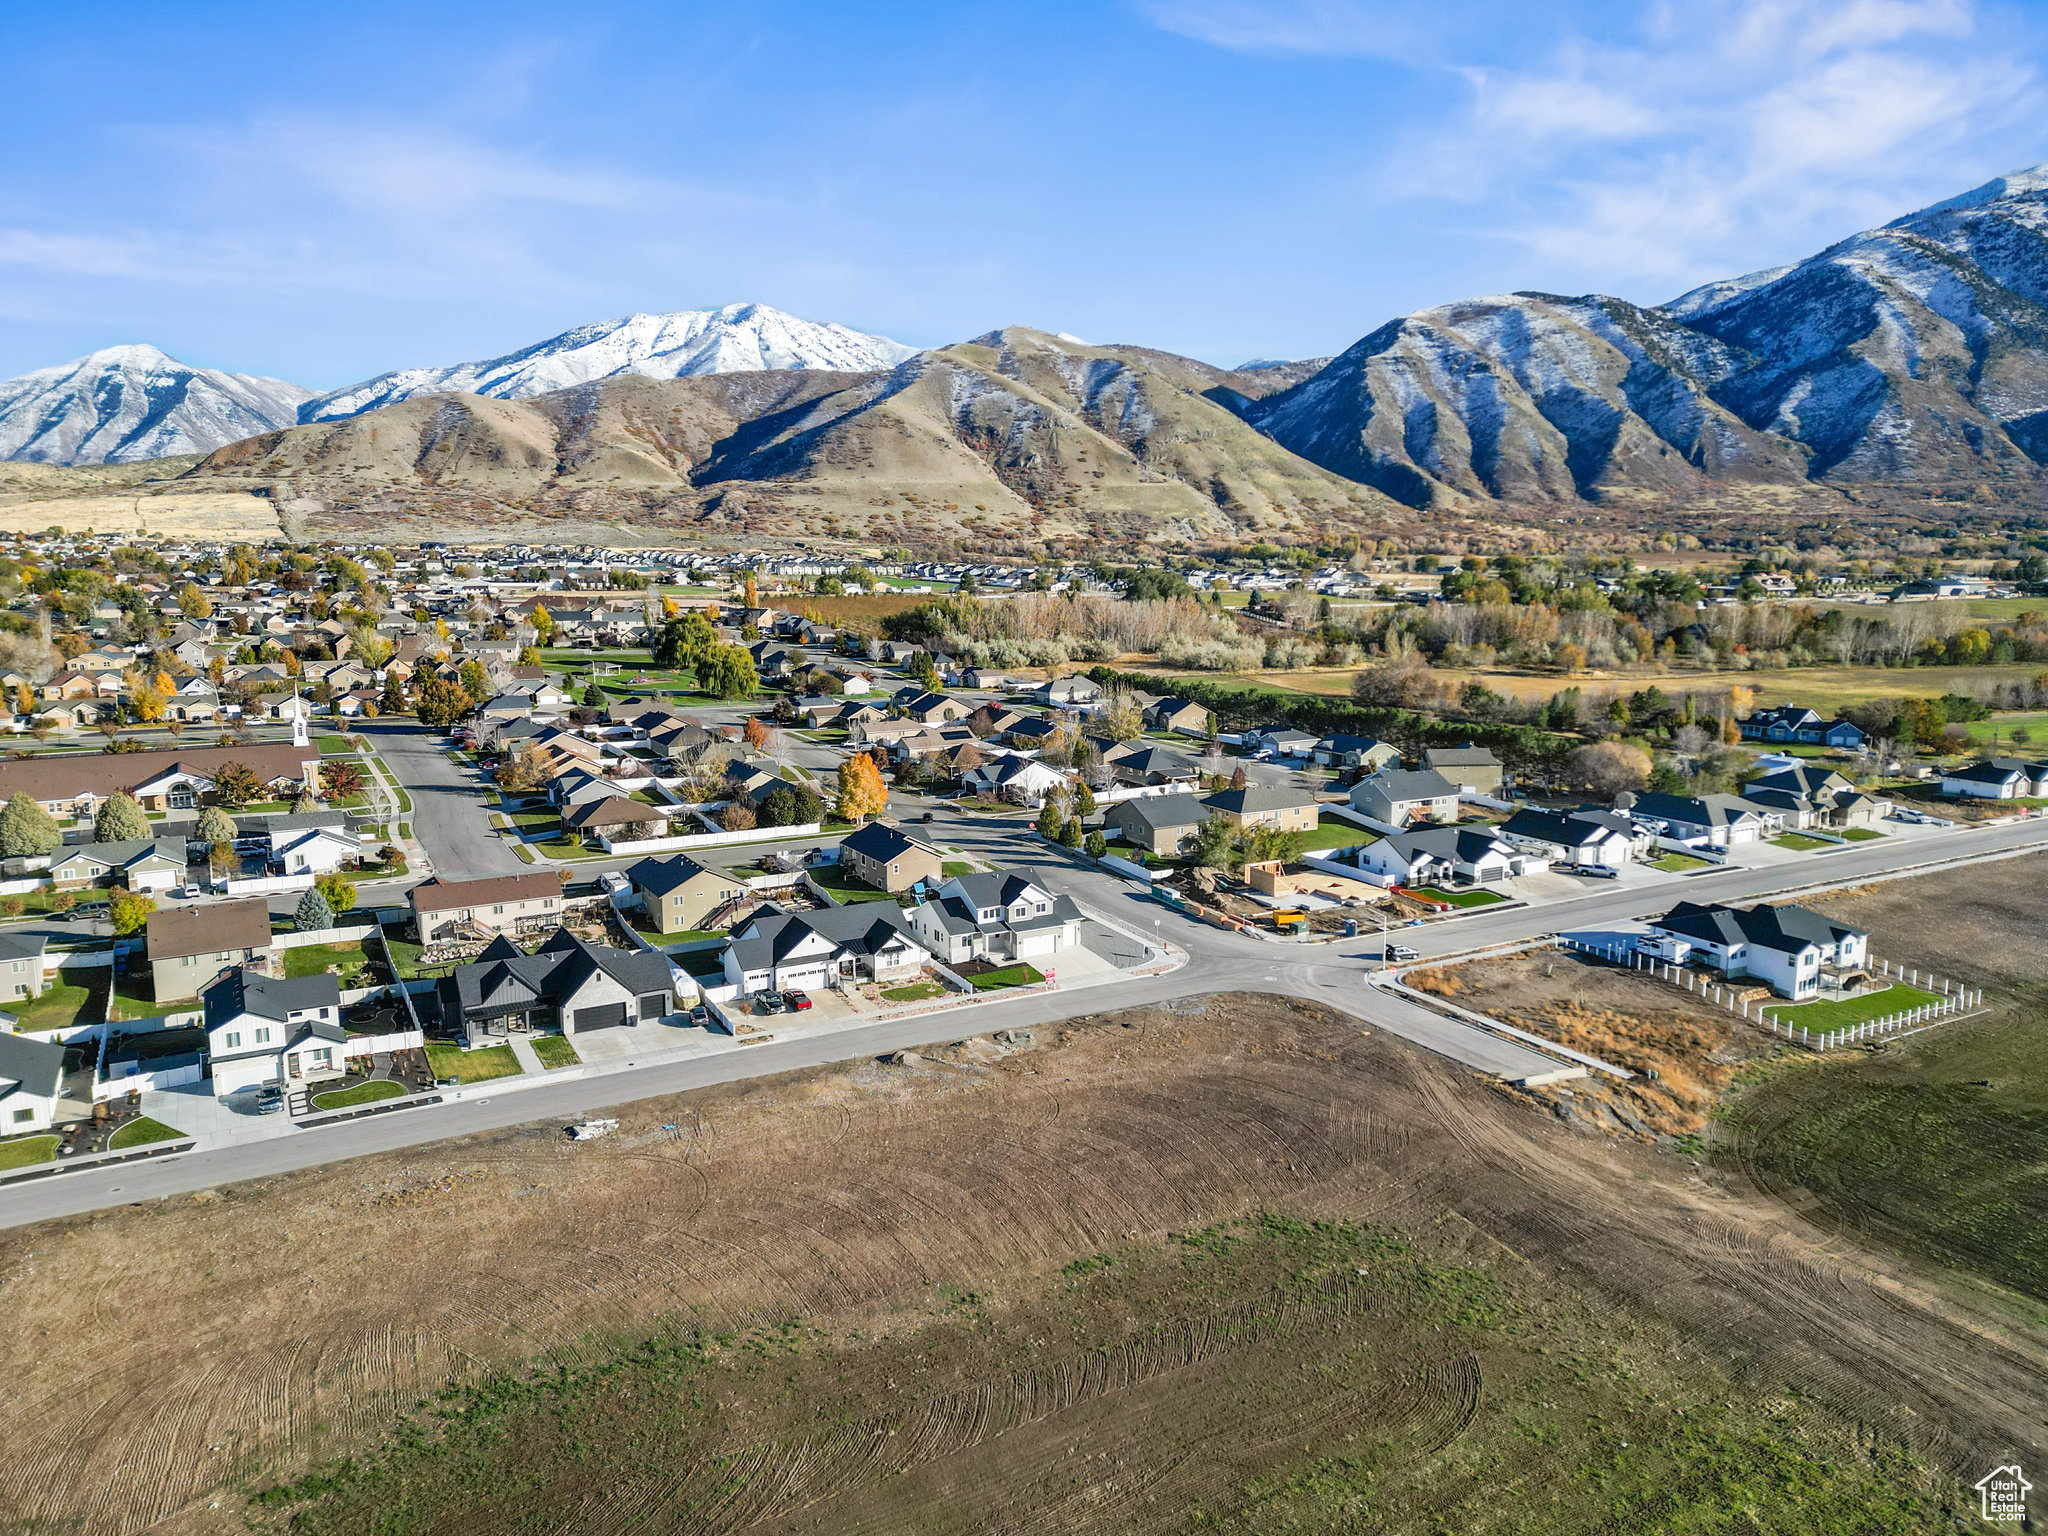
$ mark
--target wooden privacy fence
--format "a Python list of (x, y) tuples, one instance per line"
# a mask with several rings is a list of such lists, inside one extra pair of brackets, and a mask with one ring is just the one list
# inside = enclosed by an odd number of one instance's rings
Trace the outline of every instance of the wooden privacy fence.
[(1734, 989), (1708, 975), (1619, 945), (1593, 943), (1561, 935), (1558, 940), (1563, 947), (1650, 975), (1695, 994), (1703, 1002), (1716, 1004), (1792, 1042), (1820, 1052), (1904, 1031), (1981, 1006), (1983, 992), (1939, 977), (1878, 961), (1881, 972), (1904, 984), (1931, 990), (1938, 984), (1943, 995), (1927, 1004), (1819, 1033), (1806, 1026), (1783, 1021), (1770, 1003), (1760, 999), (1753, 1003)]

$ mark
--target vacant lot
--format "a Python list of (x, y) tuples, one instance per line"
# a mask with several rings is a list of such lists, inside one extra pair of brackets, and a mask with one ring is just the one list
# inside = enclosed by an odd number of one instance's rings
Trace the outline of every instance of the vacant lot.
[[(617, 1135), (581, 1146), (541, 1124), (0, 1235), (12, 1425), (0, 1496), (20, 1526), (108, 1531), (499, 1532), (1333, 1530), (1949, 1531), (1993, 1454), (2039, 1459), (2048, 1382), (2032, 1339), (1995, 1345), (1905, 1287), (1870, 1285), (1860, 1258), (1817, 1243), (1779, 1206), (1720, 1194), (1671, 1153), (1588, 1134), (1347, 1018), (1277, 1000), (1241, 996), (1093, 1018), (1016, 1055), (983, 1048), (758, 1082), (621, 1108)], [(311, 1471), (318, 1475), (249, 1508), (242, 1497)]]
[(279, 536), (280, 526), (275, 505), (269, 499), (240, 492), (202, 492), (181, 495), (81, 496), (30, 499), (17, 496), (0, 496), (0, 532), (39, 532), (52, 526), (106, 533), (144, 530), (158, 536), (264, 540)]
[(2048, 1047), (2048, 959), (2041, 942), (2048, 860), (2035, 856), (1866, 888), (1813, 904), (1872, 932), (1874, 952), (1984, 988), (1985, 1014), (1874, 1048), (1848, 1052), (1767, 1079), (1739, 1097), (1729, 1121), (1734, 1161), (1763, 1189), (1818, 1201), (1820, 1210), (1850, 1233), (1915, 1250), (2041, 1301), (2048, 1301)]

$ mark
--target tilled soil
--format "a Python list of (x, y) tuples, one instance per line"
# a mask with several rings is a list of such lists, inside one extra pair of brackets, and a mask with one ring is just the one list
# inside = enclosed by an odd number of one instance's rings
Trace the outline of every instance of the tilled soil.
[[(626, 1106), (611, 1139), (570, 1145), (557, 1125), (536, 1125), (6, 1234), (0, 1241), (9, 1456), (0, 1461), (0, 1509), (22, 1529), (242, 1529), (235, 1494), (382, 1442), (397, 1418), (448, 1386), (609, 1361), (651, 1335), (818, 1341), (903, 1374), (859, 1383), (823, 1430), (796, 1409), (835, 1378), (791, 1379), (789, 1400), (693, 1402), (720, 1467), (752, 1455), (773, 1476), (691, 1487), (694, 1462), (613, 1512), (609, 1488), (528, 1491), (541, 1530), (929, 1529), (919, 1511), (987, 1507), (986, 1528), (1125, 1531), (1181, 1527), (1201, 1502), (1271, 1466), (1363, 1435), (1447, 1467), (1486, 1393), (1487, 1361), (1412, 1308), (1387, 1325), (1375, 1375), (1320, 1376), (1332, 1337), (1377, 1325), (1366, 1262), (1256, 1319), (1231, 1313), (1245, 1292), (1194, 1276), (1090, 1305), (1089, 1329), (1063, 1335), (1045, 1287), (1107, 1255), (1142, 1274), (1176, 1238), (1264, 1211), (1408, 1234), (1435, 1263), (1482, 1273), (1507, 1292), (1574, 1294), (1682, 1382), (1690, 1372), (1752, 1400), (1786, 1394), (1787, 1413), (1911, 1444), (1944, 1474), (1977, 1476), (1998, 1455), (2040, 1460), (2048, 1391), (2039, 1339), (1993, 1338), (1861, 1255), (1833, 1252), (1778, 1205), (1717, 1189), (1679, 1156), (1575, 1132), (1444, 1062), (1320, 1008), (1238, 995), (1081, 1020), (1025, 1051), (826, 1070)], [(945, 1324), (955, 1353), (913, 1364), (919, 1340)], [(1143, 1347), (1119, 1345), (1118, 1307), (1151, 1330)], [(504, 1530), (480, 1514), (419, 1529)], [(1476, 1497), (1493, 1475), (1477, 1455), (1463, 1471)], [(1130, 1465), (1090, 1465), (1100, 1441)]]

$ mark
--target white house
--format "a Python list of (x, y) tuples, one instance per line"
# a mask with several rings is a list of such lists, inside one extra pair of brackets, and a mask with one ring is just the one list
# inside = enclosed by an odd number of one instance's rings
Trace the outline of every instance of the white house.
[(1033, 759), (1012, 755), (990, 757), (961, 775), (962, 785), (969, 793), (995, 796), (1032, 808), (1042, 806), (1046, 796), (1070, 783), (1067, 775)]
[(1448, 880), (1477, 885), (1493, 884), (1516, 874), (1536, 872), (1548, 866), (1546, 860), (1520, 851), (1487, 828), (1430, 827), (1417, 831), (1392, 834), (1357, 850), (1359, 866), (1405, 886), (1426, 885)]
[(1649, 925), (1653, 933), (1690, 942), (1694, 955), (1730, 977), (1760, 979), (1781, 996), (1800, 1001), (1817, 995), (1824, 970), (1855, 971), (1868, 965), (1868, 934), (1798, 905), (1754, 906), (1747, 909), (1682, 902)]
[(234, 967), (215, 980), (201, 995), (216, 1099), (262, 1084), (294, 1082), (313, 1083), (345, 1076), (346, 1033), (341, 1024), (338, 983), (332, 973), (285, 979), (265, 976), (243, 967)]
[(941, 962), (1043, 960), (1079, 942), (1082, 913), (1069, 896), (1055, 895), (1026, 871), (975, 874), (953, 878), (942, 886), (936, 897), (911, 908), (907, 914), (910, 930)]
[(61, 1097), (66, 1049), (62, 1044), (0, 1032), (0, 1134), (11, 1135), (47, 1129), (53, 1124)]
[(1981, 760), (1961, 768), (1942, 770), (1941, 793), (1946, 797), (2006, 799), (2033, 798), (2048, 795), (2048, 762), (2032, 763), (2013, 758), (1995, 757)]
[(1764, 832), (1764, 819), (1761, 808), (1739, 798), (1722, 794), (1688, 797), (1645, 792), (1629, 810), (1634, 821), (1671, 840), (1695, 847), (1727, 848), (1758, 841)]
[(932, 956), (906, 925), (898, 908), (888, 902), (861, 902), (838, 908), (788, 913), (770, 903), (759, 910), (731, 933), (722, 956), (725, 978), (742, 995), (768, 990), (803, 989), (850, 985), (861, 979), (888, 982), (913, 976)]
[(277, 847), (275, 856), (282, 861), (286, 875), (329, 873), (360, 857), (361, 845), (353, 835), (327, 828), (312, 828), (297, 834)]
[(1500, 827), (1500, 835), (1513, 846), (1539, 854), (1551, 862), (1580, 867), (1619, 868), (1629, 862), (1635, 851), (1637, 838), (1627, 819), (1607, 813), (1563, 814), (1524, 807), (1513, 815)]
[(1434, 769), (1412, 771), (1385, 769), (1362, 778), (1352, 788), (1349, 796), (1351, 808), (1383, 824), (1403, 827), (1421, 819), (1447, 824), (1455, 823), (1459, 815), (1459, 788)]

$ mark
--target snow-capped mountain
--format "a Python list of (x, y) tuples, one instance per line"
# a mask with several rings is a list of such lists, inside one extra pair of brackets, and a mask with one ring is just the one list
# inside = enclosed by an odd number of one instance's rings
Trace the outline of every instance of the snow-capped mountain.
[(295, 422), (299, 404), (313, 392), (282, 380), (189, 367), (148, 344), (106, 348), (77, 360), (0, 382), (0, 459), (61, 464), (132, 462), (167, 456), (209, 452), (231, 442)]
[(508, 399), (525, 398), (627, 373), (667, 379), (717, 373), (775, 370), (885, 371), (917, 351), (884, 337), (857, 332), (840, 325), (806, 321), (760, 304), (737, 304), (714, 309), (653, 315), (641, 314), (589, 324), (504, 356), (446, 367), (400, 370), (308, 400), (298, 413), (301, 423), (342, 419), (419, 395), (458, 392)]
[(1302, 456), (1419, 507), (1459, 496), (1517, 501), (1595, 498), (1607, 492), (1680, 495), (1717, 481), (1936, 483), (2039, 478), (2048, 457), (2048, 165), (2018, 172), (1851, 238), (1794, 265), (1709, 284), (1652, 310), (1609, 297), (1516, 293), (1438, 307), (1388, 322), (1305, 382), (1242, 407), (1247, 419)]

